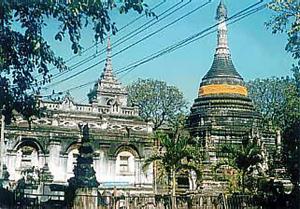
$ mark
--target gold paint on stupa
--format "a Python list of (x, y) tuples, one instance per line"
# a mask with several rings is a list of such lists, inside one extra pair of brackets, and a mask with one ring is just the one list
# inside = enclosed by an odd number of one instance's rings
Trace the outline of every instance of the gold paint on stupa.
[(249, 95), (248, 94), (247, 88), (243, 86), (239, 85), (220, 84), (213, 84), (211, 85), (207, 85), (200, 87), (199, 92), (199, 96), (203, 96), (213, 94), (239, 94), (245, 96)]

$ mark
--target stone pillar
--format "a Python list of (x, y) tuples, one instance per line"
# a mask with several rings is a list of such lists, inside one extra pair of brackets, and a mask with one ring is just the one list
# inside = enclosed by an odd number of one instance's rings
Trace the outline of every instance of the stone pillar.
[(105, 182), (109, 181), (110, 177), (109, 171), (110, 169), (109, 161), (110, 162), (107, 155), (105, 153), (101, 152), (100, 159), (100, 171), (99, 168), (96, 172), (96, 173), (98, 172), (100, 177), (100, 181), (103, 182)]
[(96, 173), (95, 176), (96, 174), (96, 178), (98, 182), (100, 182), (102, 169), (103, 169), (101, 166), (101, 160), (100, 155), (98, 156), (93, 158), (93, 166)]
[(282, 152), (281, 151), (281, 135), (280, 130), (277, 130), (276, 133), (276, 148), (278, 153)]
[(141, 186), (142, 182), (142, 173), (141, 164), (141, 160), (139, 158), (135, 158), (134, 163), (135, 164), (134, 167), (134, 181), (133, 183), (138, 185)]
[(49, 147), (49, 153), (48, 164), (51, 172), (54, 176), (54, 181), (63, 181), (64, 179), (64, 174), (62, 171), (62, 169), (60, 163), (60, 159), (61, 143), (57, 141), (51, 141)]
[(12, 151), (11, 150), (8, 154), (7, 152), (7, 169), (10, 175), (9, 179), (12, 180), (19, 180), (15, 178), (17, 178), (16, 170), (17, 166), (16, 161), (17, 161), (17, 157), (16, 152)]
[(116, 180), (117, 172), (116, 167), (116, 163), (117, 159), (114, 157), (110, 157), (110, 159), (108, 161), (108, 176), (110, 177), (109, 181), (112, 182), (114, 182)]
[(60, 157), (61, 166), (63, 174), (64, 174), (63, 177), (65, 182), (67, 182), (68, 178), (67, 171), (68, 173), (67, 169), (68, 155), (64, 154), (63, 153)]

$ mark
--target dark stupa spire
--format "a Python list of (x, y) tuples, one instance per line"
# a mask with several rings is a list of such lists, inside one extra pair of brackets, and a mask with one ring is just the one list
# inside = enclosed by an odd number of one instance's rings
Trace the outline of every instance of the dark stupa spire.
[[(227, 9), (223, 1), (221, 1), (217, 8), (216, 19), (218, 22), (217, 45), (212, 65), (210, 69), (204, 77), (200, 86), (200, 95), (201, 93), (201, 87), (204, 86), (214, 84), (224, 84), (237, 85), (244, 86), (243, 80), (239, 73), (236, 70), (233, 64), (228, 44), (227, 30), (227, 26), (226, 22), (227, 18)], [(242, 94), (246, 94), (246, 89), (244, 89)]]
[(219, 134), (226, 134), (230, 132), (236, 134), (243, 134), (249, 131), (259, 116), (255, 110), (252, 101), (247, 95), (248, 93), (242, 78), (235, 68), (232, 61), (230, 50), (228, 45), (227, 28), (226, 22), (227, 18), (227, 8), (222, 0), (217, 7), (216, 18), (218, 22), (217, 44), (216, 47), (213, 62), (208, 72), (202, 79), (197, 97), (194, 102), (189, 119), (189, 127), (192, 136), (203, 136), (208, 132), (216, 132)]

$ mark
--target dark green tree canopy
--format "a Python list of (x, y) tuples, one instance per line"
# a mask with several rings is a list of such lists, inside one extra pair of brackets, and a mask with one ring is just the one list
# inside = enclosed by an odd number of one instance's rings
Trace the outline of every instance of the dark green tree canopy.
[(294, 77), (286, 77), (278, 78), (274, 77), (266, 79), (256, 79), (247, 83), (247, 86), (249, 91), (249, 95), (253, 101), (257, 109), (261, 112), (263, 121), (265, 125), (270, 127), (270, 128), (283, 130), (292, 123), (300, 119), (300, 92), (298, 87), (300, 82), (299, 72), (294, 68)]
[(56, 56), (48, 43), (44, 38), (43, 30), (47, 25), (48, 20), (57, 21), (60, 25), (59, 29), (53, 36), (57, 41), (61, 41), (67, 36), (71, 42), (71, 48), (75, 54), (80, 52), (82, 48), (80, 44), (82, 28), (92, 25), (94, 32), (94, 40), (102, 42), (107, 32), (111, 31), (115, 33), (117, 29), (109, 14), (110, 10), (117, 9), (122, 13), (126, 13), (130, 10), (134, 10), (140, 13), (144, 11), (148, 15), (154, 15), (151, 11), (145, 10), (146, 4), (141, 0), (124, 0), (118, 1), (110, 0), (106, 1), (98, 0), (68, 0), (63, 1), (45, 0), (46, 1), (33, 0), (23, 1), (5, 0), (0, 2), (0, 85), (1, 89), (0, 94), (1, 99), (0, 104), (0, 109), (4, 109), (3, 113), (6, 117), (6, 122), (10, 122), (13, 110), (21, 114), (25, 113), (31, 115), (36, 111), (32, 111), (36, 107), (34, 94), (38, 93), (41, 85), (51, 81), (51, 76), (49, 69), (50, 65), (62, 71), (67, 69), (66, 65), (61, 57)]
[(300, 121), (298, 120), (285, 129), (283, 133), (283, 137), (285, 141), (283, 145), (283, 161), (285, 164), (287, 168), (289, 174), (294, 185), (295, 185), (299, 184), (300, 180)]
[(173, 86), (169, 86), (166, 82), (150, 79), (139, 79), (127, 87), (129, 95), (129, 102), (131, 105), (135, 105), (139, 107), (140, 115), (145, 121), (149, 121), (153, 122), (154, 126), (154, 130), (156, 130), (164, 124), (168, 124), (170, 125), (177, 120), (176, 118), (185, 111), (187, 107), (187, 103), (184, 98), (183, 94), (177, 87)]

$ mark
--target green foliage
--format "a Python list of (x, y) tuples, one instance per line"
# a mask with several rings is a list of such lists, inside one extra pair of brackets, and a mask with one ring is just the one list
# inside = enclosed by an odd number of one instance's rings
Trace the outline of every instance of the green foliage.
[[(252, 191), (253, 186), (251, 183), (255, 183), (253, 180), (249, 181), (249, 178), (251, 178), (255, 172), (262, 174), (261, 166), (264, 160), (263, 156), (263, 152), (261, 148), (260, 144), (257, 139), (244, 139), (241, 145), (227, 144), (223, 146), (221, 151), (227, 154), (227, 158), (217, 166), (224, 164), (229, 166), (237, 170), (240, 179), (239, 186), (244, 194), (246, 187), (250, 191)], [(250, 184), (247, 184), (248, 181)]]
[(199, 150), (194, 147), (190, 144), (190, 140), (187, 134), (183, 133), (182, 134), (182, 130), (176, 133), (168, 134), (161, 132), (157, 132), (155, 135), (155, 139), (158, 140), (159, 144), (158, 150), (155, 150), (151, 157), (146, 159), (143, 166), (144, 168), (148, 167), (151, 163), (156, 163), (156, 167), (160, 169), (160, 173), (158, 176), (159, 179), (164, 179), (166, 178), (169, 185), (172, 189), (172, 194), (175, 195), (176, 185), (176, 178), (181, 174), (185, 174), (188, 172), (194, 171), (197, 175), (197, 179), (200, 180), (201, 178), (201, 154)]
[(22, 114), (27, 118), (35, 114), (36, 104), (34, 95), (40, 92), (40, 86), (51, 81), (51, 75), (49, 72), (49, 66), (52, 66), (62, 71), (67, 69), (66, 65), (61, 57), (56, 56), (54, 52), (44, 38), (43, 32), (48, 20), (59, 22), (60, 26), (56, 34), (53, 34), (55, 40), (62, 41), (67, 35), (71, 43), (71, 48), (75, 54), (80, 52), (82, 48), (80, 44), (81, 32), (83, 28), (91, 24), (94, 30), (94, 37), (96, 41), (102, 41), (108, 31), (117, 32), (116, 24), (112, 22), (108, 12), (113, 9), (118, 9), (120, 13), (126, 13), (130, 10), (134, 10), (140, 13), (144, 11), (149, 16), (155, 15), (146, 8), (148, 6), (141, 0), (122, 0), (117, 3), (113, 0), (105, 1), (100, 0), (90, 1), (70, 0), (72, 1), (46, 1), (30, 0), (28, 1), (0, 1), (0, 88), (0, 107), (6, 117), (6, 122), (9, 123), (12, 116), (12, 112), (15, 111)]
[(300, 181), (300, 121), (296, 121), (296, 122), (292, 124), (284, 130), (283, 137), (286, 141), (283, 145), (283, 161), (286, 166), (292, 182), (294, 185), (298, 185)]
[(296, 60), (298, 60), (298, 65), (300, 65), (300, 38), (299, 34), (300, 30), (300, 18), (299, 14), (300, 9), (300, 5), (298, 0), (273, 0), (268, 4), (269, 8), (275, 12), (274, 16), (271, 19), (267, 24), (267, 27), (272, 29), (272, 33), (286, 33), (288, 36), (288, 41), (285, 48), (287, 52), (291, 53), (292, 57)]
[(280, 78), (262, 79), (257, 79), (248, 83), (249, 93), (257, 107), (262, 112), (264, 121), (267, 125), (271, 123), (273, 128), (279, 129), (283, 132), (282, 137), (282, 150), (279, 158), (278, 155), (274, 157), (275, 161), (275, 167), (280, 168), (283, 166), (288, 170), (284, 178), (289, 177), (294, 185), (298, 184), (300, 176), (299, 166), (300, 141), (299, 137), (300, 133), (300, 123), (299, 125), (300, 117), (300, 75), (298, 66), (293, 66), (293, 78)]
[(247, 83), (249, 94), (253, 101), (257, 109), (262, 115), (262, 119), (265, 126), (269, 126), (270, 128), (283, 130), (292, 123), (300, 119), (300, 81), (299, 70), (296, 66), (294, 69), (294, 75), (292, 78), (288, 77), (284, 78), (278, 78), (274, 77), (267, 79), (256, 79)]
[(171, 124), (175, 121), (177, 121), (176, 118), (186, 110), (187, 104), (184, 98), (183, 94), (177, 87), (173, 86), (169, 86), (166, 82), (150, 79), (139, 79), (127, 87), (129, 95), (129, 102), (130, 104), (138, 106), (140, 111), (139, 114), (145, 121), (149, 121), (153, 122), (154, 126), (154, 130), (156, 130), (164, 124)]

